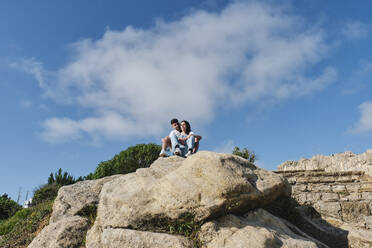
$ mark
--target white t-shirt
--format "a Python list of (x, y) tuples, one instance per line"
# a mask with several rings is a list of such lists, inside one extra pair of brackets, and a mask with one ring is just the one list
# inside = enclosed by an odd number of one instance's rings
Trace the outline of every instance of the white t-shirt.
[(171, 134), (174, 133), (176, 137), (179, 137), (177, 138), (181, 137), (181, 132), (180, 132), (176, 130), (172, 130), (169, 135), (169, 137), (173, 135)]

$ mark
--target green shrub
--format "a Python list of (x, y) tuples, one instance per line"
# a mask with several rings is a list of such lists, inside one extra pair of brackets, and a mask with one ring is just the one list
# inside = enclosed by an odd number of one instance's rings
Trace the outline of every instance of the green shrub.
[(44, 201), (53, 200), (55, 199), (58, 193), (58, 191), (61, 186), (57, 184), (53, 183), (54, 184), (46, 184), (42, 186), (40, 186), (36, 191), (35, 189), (34, 194), (32, 200), (32, 205), (35, 205), (40, 203)]
[(56, 197), (60, 188), (61, 187), (65, 185), (69, 185), (77, 182), (83, 180), (80, 176), (78, 179), (76, 179), (68, 173), (66, 172), (63, 173), (61, 167), (55, 174), (51, 173), (48, 179), (48, 183), (39, 187), (39, 188), (34, 191), (34, 195), (32, 201), (32, 205), (35, 205), (48, 200), (54, 200)]
[(235, 155), (239, 156), (248, 160), (249, 162), (254, 163), (257, 157), (257, 156), (254, 151), (251, 151), (246, 148), (243, 148), (241, 151), (239, 147), (235, 147), (233, 150), (232, 154)]
[(116, 155), (110, 160), (101, 162), (97, 167), (94, 173), (88, 175), (85, 179), (96, 179), (117, 174), (123, 174), (130, 173), (135, 171), (139, 168), (144, 168), (148, 167), (158, 158), (161, 148), (161, 146), (155, 144), (149, 143), (151, 144), (139, 144), (135, 146), (130, 147)]
[(3, 235), (0, 241), (0, 247), (24, 247), (28, 245), (36, 235), (37, 231), (47, 224), (52, 211), (53, 201), (44, 201), (44, 202), (26, 209), (21, 209), (13, 216), (6, 221), (0, 222), (0, 235)]
[(17, 211), (15, 215), (10, 218), (2, 223), (0, 226), (0, 235), (4, 235), (7, 234), (12, 231), (12, 230), (17, 223), (26, 219), (28, 216), (30, 212), (29, 209), (22, 209), (18, 211)]
[(22, 208), (19, 204), (9, 198), (7, 194), (2, 194), (4, 195), (0, 196), (0, 219), (6, 219), (14, 215), (18, 210)]

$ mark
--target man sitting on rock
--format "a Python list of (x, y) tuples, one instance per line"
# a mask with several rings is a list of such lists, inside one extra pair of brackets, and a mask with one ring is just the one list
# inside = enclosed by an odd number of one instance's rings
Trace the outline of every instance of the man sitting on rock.
[[(179, 145), (178, 138), (181, 137), (181, 129), (178, 119), (175, 118), (171, 120), (171, 125), (173, 129), (170, 133), (169, 135), (162, 139), (162, 149), (159, 155), (161, 157), (165, 157), (167, 156), (166, 151), (169, 148), (167, 147), (171, 148), (171, 152), (176, 155), (181, 155), (181, 151), (179, 147)], [(174, 141), (172, 145), (171, 136), (175, 142)]]

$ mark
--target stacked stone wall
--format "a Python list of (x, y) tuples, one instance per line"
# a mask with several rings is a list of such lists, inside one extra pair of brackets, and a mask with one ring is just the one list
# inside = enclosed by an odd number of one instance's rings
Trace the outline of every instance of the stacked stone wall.
[(300, 205), (310, 205), (324, 217), (329, 217), (338, 219), (345, 222), (353, 224), (355, 226), (367, 229), (372, 229), (372, 178), (363, 171), (349, 171), (331, 172), (317, 169), (319, 170), (303, 170), (277, 171), (277, 173), (282, 174), (289, 182), (292, 186), (292, 196)]

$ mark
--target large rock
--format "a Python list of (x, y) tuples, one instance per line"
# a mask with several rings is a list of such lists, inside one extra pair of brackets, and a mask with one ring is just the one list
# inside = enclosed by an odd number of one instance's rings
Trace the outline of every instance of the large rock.
[(107, 230), (116, 229), (131, 229), (162, 232), (167, 231), (168, 223), (173, 220), (181, 219), (186, 215), (191, 215), (198, 221), (215, 218), (231, 213), (243, 213), (251, 209), (262, 206), (276, 199), (279, 195), (287, 193), (286, 181), (280, 176), (266, 170), (258, 168), (246, 160), (236, 156), (232, 155), (209, 152), (200, 152), (186, 159), (177, 157), (163, 158), (158, 159), (150, 168), (140, 169), (133, 173), (121, 176), (104, 184), (100, 196), (96, 220), (93, 228), (87, 234), (87, 247), (103, 247), (103, 234), (109, 235)]
[[(287, 181), (280, 175), (258, 168), (246, 160), (236, 156), (232, 155), (209, 152), (200, 152), (186, 159), (178, 157), (160, 158), (152, 164), (150, 168), (139, 169), (134, 173), (109, 177), (93, 181), (86, 181), (61, 188), (53, 207), (53, 212), (50, 223), (34, 240), (29, 247), (78, 247), (83, 241), (90, 222), (84, 217), (76, 216), (79, 211), (90, 205), (98, 205), (96, 221), (86, 236), (86, 247), (90, 248), (119, 247), (155, 247), (189, 248), (194, 247), (197, 240), (178, 235), (170, 234), (170, 227), (175, 224), (184, 225), (192, 219), (196, 223), (201, 223), (232, 214), (243, 214), (250, 210), (270, 203), (280, 196), (289, 193), (289, 186)], [(256, 243), (259, 248), (264, 243)], [(262, 236), (272, 235), (267, 233)]]
[(209, 248), (256, 248), (267, 247), (273, 248), (277, 247), (304, 248), (328, 247), (303, 233), (292, 225), (285, 221), (273, 215), (262, 209), (257, 209), (259, 210), (252, 211), (243, 216), (228, 215), (216, 220), (204, 224), (201, 228), (199, 235), (200, 240), (204, 247)]
[(114, 179), (118, 177), (118, 175), (113, 176), (95, 180), (90, 180), (78, 182), (72, 185), (65, 186), (60, 189), (56, 198), (53, 205), (53, 212), (49, 222), (53, 223), (63, 218), (70, 217), (76, 215), (78, 211), (89, 205), (97, 205), (102, 187), (105, 183)]
[(49, 225), (42, 230), (39, 234), (31, 243), (27, 248), (64, 248), (79, 247), (82, 243), (85, 237), (85, 234), (88, 228), (88, 221), (84, 218), (77, 216), (72, 216), (60, 220)]

